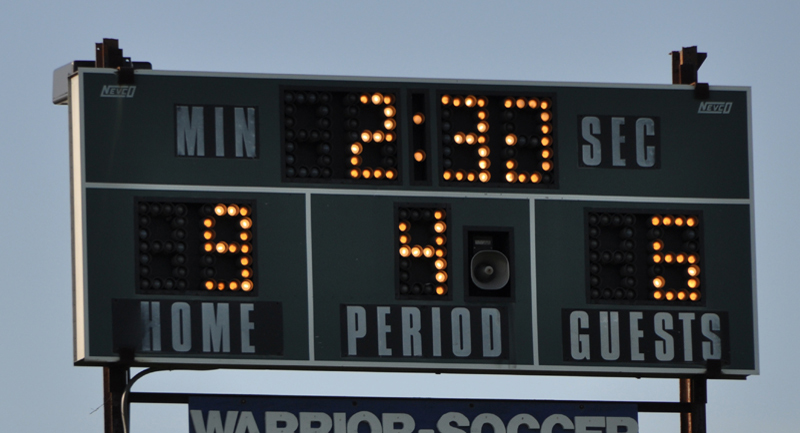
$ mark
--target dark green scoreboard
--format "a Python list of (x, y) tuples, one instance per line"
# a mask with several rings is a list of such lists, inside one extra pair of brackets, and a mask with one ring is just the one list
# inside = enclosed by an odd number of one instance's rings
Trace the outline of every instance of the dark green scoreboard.
[(695, 100), (692, 87), (289, 76), (136, 71), (134, 84), (120, 85), (110, 69), (83, 69), (69, 78), (71, 144), (76, 364), (101, 365), (123, 360), (133, 365), (491, 373), (683, 376), (720, 368), (727, 377), (758, 373), (749, 88), (712, 87), (709, 100)]

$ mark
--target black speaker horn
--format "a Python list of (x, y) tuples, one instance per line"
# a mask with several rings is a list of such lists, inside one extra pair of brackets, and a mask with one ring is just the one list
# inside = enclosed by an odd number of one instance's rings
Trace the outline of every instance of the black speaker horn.
[(483, 290), (500, 290), (508, 284), (510, 276), (510, 264), (506, 255), (499, 251), (493, 250), (485, 250), (477, 253), (473, 256), (470, 266), (470, 273), (472, 281), (477, 287)]

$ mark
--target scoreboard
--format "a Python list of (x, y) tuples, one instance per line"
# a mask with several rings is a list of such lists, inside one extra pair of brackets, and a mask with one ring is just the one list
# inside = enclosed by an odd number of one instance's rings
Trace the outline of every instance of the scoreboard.
[(113, 70), (87, 68), (69, 76), (69, 94), (76, 365), (104, 365), (122, 360), (133, 365), (391, 371), (662, 376), (680, 377), (721, 366), (723, 377), (740, 377), (758, 373), (749, 87), (712, 87), (709, 100), (695, 100), (692, 86), (621, 85), (226, 74), (137, 70), (134, 84), (120, 85)]

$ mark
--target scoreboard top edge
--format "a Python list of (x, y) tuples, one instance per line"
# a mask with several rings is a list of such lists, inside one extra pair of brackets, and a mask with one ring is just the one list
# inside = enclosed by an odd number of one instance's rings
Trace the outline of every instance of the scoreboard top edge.
[[(371, 82), (384, 83), (413, 84), (482, 85), (561, 87), (590, 88), (642, 89), (669, 90), (694, 90), (694, 85), (666, 84), (600, 83), (565, 82), (510, 80), (452, 79), (406, 77), (335, 76), (292, 74), (246, 73), (193, 71), (136, 70), (135, 75), (170, 77), (232, 78), (239, 79), (269, 79), (311, 81)], [(720, 91), (742, 91), (750, 93), (752, 86), (743, 86), (711, 85), (710, 89)], [(108, 68), (79, 68), (79, 72), (87, 74), (115, 74), (117, 70)]]

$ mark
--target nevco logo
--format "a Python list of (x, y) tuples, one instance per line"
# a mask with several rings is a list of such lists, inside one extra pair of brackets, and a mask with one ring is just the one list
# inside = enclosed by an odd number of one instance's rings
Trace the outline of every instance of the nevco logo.
[(698, 113), (701, 114), (726, 114), (730, 113), (732, 106), (732, 102), (701, 102), (699, 106)]
[(126, 98), (133, 98), (137, 86), (105, 85), (104, 84), (100, 97)]

